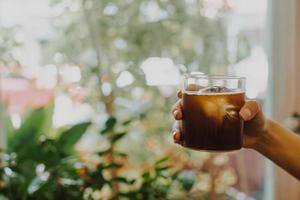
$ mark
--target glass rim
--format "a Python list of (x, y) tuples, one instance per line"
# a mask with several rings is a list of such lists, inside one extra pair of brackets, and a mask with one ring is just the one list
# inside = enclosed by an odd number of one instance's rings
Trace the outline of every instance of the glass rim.
[(184, 77), (187, 78), (198, 78), (202, 79), (219, 80), (225, 80), (229, 79), (240, 80), (244, 80), (247, 78), (242, 76), (228, 75), (217, 75), (211, 74), (213, 75), (208, 75), (201, 73), (196, 73), (195, 72), (188, 74), (184, 74)]

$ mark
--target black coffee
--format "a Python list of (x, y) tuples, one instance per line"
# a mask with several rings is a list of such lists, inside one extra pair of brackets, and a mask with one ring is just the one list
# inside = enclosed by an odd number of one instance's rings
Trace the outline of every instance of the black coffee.
[(226, 151), (240, 149), (242, 145), (243, 122), (239, 116), (239, 112), (245, 101), (245, 92), (232, 91), (222, 87), (211, 87), (198, 91), (184, 92), (183, 97), (183, 108), (184, 120), (182, 121), (183, 125), (183, 140), (184, 146), (194, 149), (199, 150)]

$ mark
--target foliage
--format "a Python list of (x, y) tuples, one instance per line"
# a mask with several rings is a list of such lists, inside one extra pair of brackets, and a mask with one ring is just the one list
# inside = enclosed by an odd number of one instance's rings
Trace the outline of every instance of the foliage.
[[(4, 157), (4, 161), (2, 165), (3, 170), (1, 174), (5, 185), (1, 187), (0, 191), (10, 199), (55, 199), (55, 196), (65, 195), (67, 199), (73, 199), (79, 196), (80, 190), (78, 190), (78, 186), (81, 182), (77, 174), (77, 170), (74, 166), (77, 162), (69, 152), (71, 152), (75, 144), (86, 130), (90, 124), (89, 122), (76, 125), (62, 132), (59, 137), (54, 139), (48, 138), (44, 135), (45, 131), (42, 128), (45, 123), (46, 113), (44, 109), (40, 109), (32, 112), (28, 115), (21, 127), (17, 130), (10, 128), (8, 146), (9, 148)], [(70, 187), (70, 190), (65, 190), (64, 187)]]
[[(108, 149), (97, 152), (100, 162), (93, 166), (91, 166), (80, 160), (77, 154), (74, 154), (74, 145), (86, 131), (90, 124), (89, 122), (78, 124), (61, 132), (57, 138), (49, 138), (45, 136), (45, 130), (41, 129), (45, 123), (46, 115), (45, 109), (40, 109), (31, 112), (18, 130), (10, 128), (9, 134), (10, 138), (8, 143), (9, 149), (4, 155), (0, 167), (0, 193), (9, 199), (82, 199), (84, 196), (87, 200), (93, 197), (88, 195), (89, 190), (96, 191), (100, 191), (107, 186), (112, 189), (116, 183), (135, 187), (126, 191), (120, 191), (114, 194), (109, 194), (105, 199), (133, 198), (140, 199), (165, 199), (170, 189), (170, 184), (177, 178), (177, 172), (171, 173), (169, 167), (166, 163), (168, 159), (164, 158), (160, 159), (153, 165), (153, 169), (146, 171), (141, 174), (141, 183), (134, 185), (138, 179), (131, 179), (119, 175), (113, 171), (122, 169), (122, 160), (127, 159), (127, 154), (114, 150), (114, 145), (125, 136), (127, 132), (115, 132), (115, 127), (118, 122), (113, 116), (106, 121), (104, 128), (98, 133), (108, 137), (111, 145)], [(128, 125), (128, 121), (122, 124)]]

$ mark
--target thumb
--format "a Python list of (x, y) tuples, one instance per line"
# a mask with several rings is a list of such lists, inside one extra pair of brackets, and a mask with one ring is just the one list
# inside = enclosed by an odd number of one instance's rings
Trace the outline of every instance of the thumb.
[(251, 100), (252, 101), (247, 101), (243, 107), (241, 108), (240, 113), (239, 113), (242, 118), (244, 121), (248, 121), (254, 118), (256, 115), (260, 110), (261, 109), (259, 103), (257, 101)]

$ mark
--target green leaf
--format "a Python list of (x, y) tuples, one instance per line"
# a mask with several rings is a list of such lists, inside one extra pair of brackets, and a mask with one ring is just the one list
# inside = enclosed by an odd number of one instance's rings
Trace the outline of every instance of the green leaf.
[(116, 156), (123, 157), (127, 157), (129, 156), (125, 153), (119, 152), (114, 152), (115, 157)]
[(90, 125), (92, 123), (88, 122), (83, 123), (79, 124), (78, 124), (63, 132), (57, 141), (57, 146), (63, 153), (67, 154), (71, 154), (73, 151), (74, 146), (85, 132)]
[(170, 178), (173, 180), (177, 179), (179, 174), (180, 174), (180, 171), (177, 171), (171, 175)]
[(118, 168), (122, 166), (123, 165), (121, 165), (117, 163), (112, 163), (105, 165), (106, 164), (102, 164), (98, 165), (98, 169), (100, 170), (109, 169)]
[(105, 134), (112, 130), (113, 130), (113, 129), (117, 122), (117, 119), (115, 117), (111, 117), (106, 121), (104, 129), (101, 131), (101, 134)]
[(98, 170), (97, 170), (89, 174), (92, 180), (91, 182), (87, 182), (86, 184), (88, 184), (85, 186), (90, 186), (94, 189), (96, 189), (101, 190), (101, 189), (107, 181), (105, 179), (102, 172), (100, 171), (102, 170), (101, 168), (99, 172)]
[(30, 112), (22, 124), (20, 128), (16, 130), (15, 134), (22, 134), (31, 131), (32, 129), (37, 130), (44, 124), (45, 114), (45, 109), (38, 109)]
[(163, 166), (161, 167), (155, 167), (155, 170), (158, 172), (164, 171), (170, 168), (170, 166)]
[(126, 132), (121, 133), (115, 134), (112, 136), (111, 142), (114, 143), (115, 143), (126, 135)]
[(42, 129), (48, 131), (43, 134), (45, 134), (49, 136), (50, 134), (52, 137), (52, 131), (53, 133), (55, 129), (53, 128), (52, 124), (52, 120), (54, 109), (54, 102), (50, 102), (52, 103), (48, 105), (48, 106), (44, 108), (44, 123)]
[(181, 172), (178, 176), (178, 179), (181, 183), (183, 187), (187, 192), (191, 190), (195, 182), (195, 179), (196, 175), (194, 171), (185, 171)]
[(168, 157), (164, 157), (160, 159), (155, 162), (155, 164), (156, 166), (164, 163), (169, 159)]
[(115, 177), (111, 180), (114, 181), (115, 181), (124, 183), (132, 185), (134, 182), (135, 184), (135, 180), (133, 179), (129, 180), (124, 177)]
[(31, 147), (36, 148), (36, 140), (41, 133), (41, 129), (43, 126), (45, 119), (45, 113), (44, 109), (38, 109), (31, 112), (27, 116), (19, 129), (15, 129), (9, 134), (8, 139), (8, 151), (11, 152), (19, 152), (23, 151), (24, 153), (24, 149), (28, 149), (28, 147)]
[[(118, 196), (121, 197), (126, 197), (130, 199), (140, 199), (142, 198), (137, 198), (138, 195), (142, 195), (138, 192), (140, 191), (130, 191), (128, 192), (119, 192)], [(120, 198), (115, 198), (118, 199)]]
[(142, 175), (142, 176), (145, 180), (149, 180), (150, 178), (150, 172), (146, 171), (148, 172), (144, 172)]
[(122, 123), (124, 126), (129, 125), (132, 121), (132, 119), (128, 119), (130, 120), (127, 120)]

